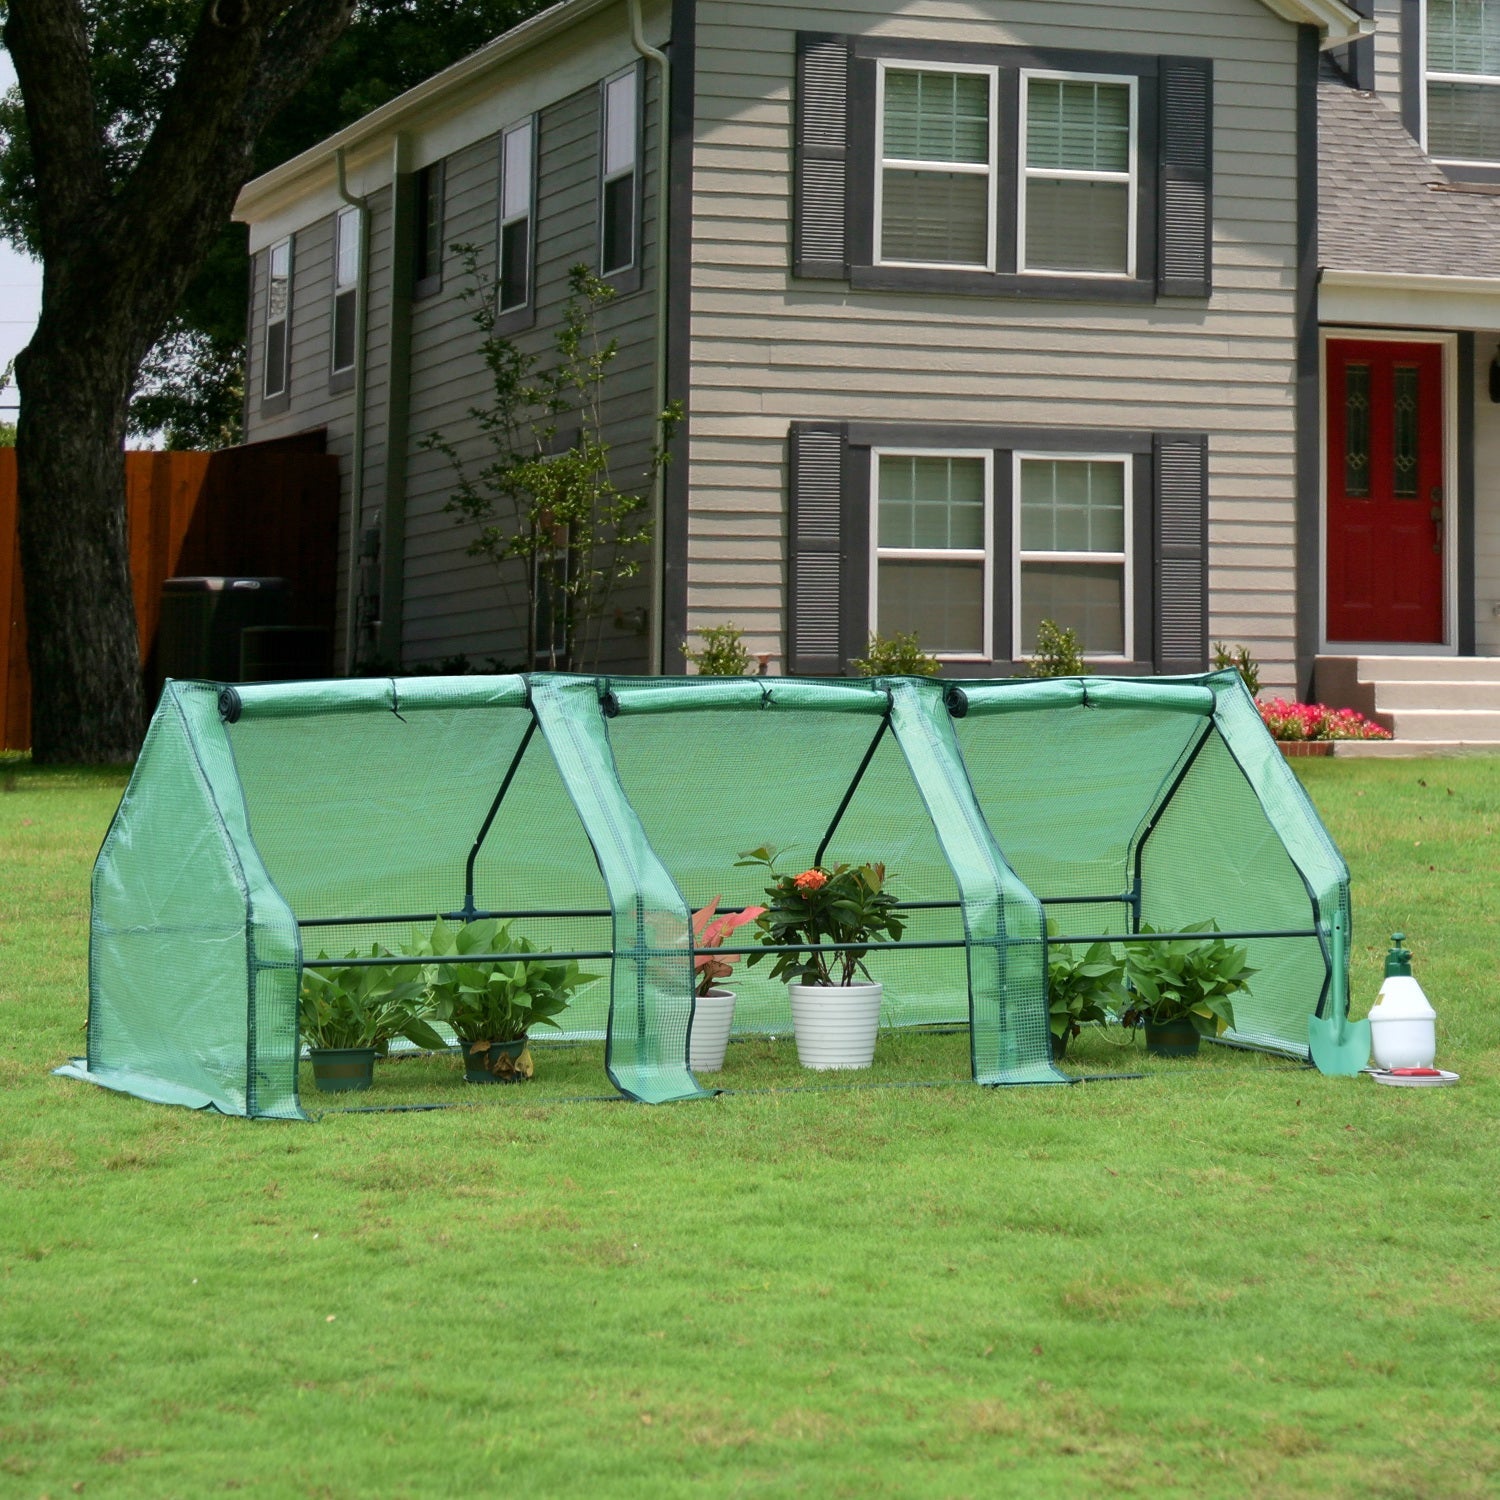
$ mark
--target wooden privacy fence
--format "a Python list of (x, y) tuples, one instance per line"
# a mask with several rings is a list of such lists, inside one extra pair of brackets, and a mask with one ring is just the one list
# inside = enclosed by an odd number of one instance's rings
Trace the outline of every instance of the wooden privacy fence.
[[(126, 453), (126, 497), (131, 571), (143, 670), (147, 670), (156, 647), (162, 585), (168, 577), (191, 575), (278, 576), (288, 578), (292, 592), (291, 623), (333, 629), (335, 614), (339, 500), (338, 459), (323, 452), (321, 434), (290, 445), (253, 445), (211, 453), (134, 451)], [(15, 450), (0, 448), (0, 749), (27, 749), (30, 744), (30, 688), (18, 535)]]

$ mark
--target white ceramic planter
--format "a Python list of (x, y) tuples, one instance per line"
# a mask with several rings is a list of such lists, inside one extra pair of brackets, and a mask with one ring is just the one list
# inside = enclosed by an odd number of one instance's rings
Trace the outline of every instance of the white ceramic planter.
[(799, 1061), (804, 1068), (823, 1070), (868, 1068), (872, 1063), (876, 1043), (882, 997), (881, 983), (849, 986), (810, 986), (787, 984)]
[(723, 1068), (726, 1050), (731, 1030), (736, 1000), (735, 992), (717, 988), (695, 998), (692, 1024), (689, 1039), (689, 1067), (692, 1072), (718, 1072)]

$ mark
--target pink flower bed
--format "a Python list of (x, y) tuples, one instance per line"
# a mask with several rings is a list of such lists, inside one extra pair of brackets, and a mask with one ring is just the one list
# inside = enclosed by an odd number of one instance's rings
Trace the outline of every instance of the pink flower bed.
[(1256, 703), (1263, 721), (1275, 739), (1282, 741), (1384, 740), (1392, 738), (1389, 732), (1354, 710), (1346, 708), (1332, 708), (1319, 704), (1301, 704), (1277, 698)]

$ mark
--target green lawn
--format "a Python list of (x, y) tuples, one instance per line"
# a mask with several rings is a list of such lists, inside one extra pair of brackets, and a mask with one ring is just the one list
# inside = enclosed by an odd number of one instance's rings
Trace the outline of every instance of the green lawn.
[[(928, 1496), (1495, 1496), (1500, 1479), (1500, 760), (1306, 762), (1302, 773), (1355, 870), (1355, 1014), (1374, 997), (1386, 931), (1403, 928), (1439, 1017), (1440, 1061), (1464, 1074), (1460, 1088), (1420, 1093), (1321, 1077), (1281, 1060), (1211, 1048), (1198, 1062), (1153, 1064), (1099, 1036), (1082, 1039), (1082, 1061), (1147, 1076), (1071, 1089), (982, 1091), (970, 1085), (754, 1092), (659, 1109), (485, 1089), (482, 1107), (441, 1112), (328, 1114), (316, 1125), (250, 1122), (156, 1107), (48, 1074), (83, 1043), (88, 868), (122, 784), (119, 776), (43, 773), (12, 757), (0, 775), (0, 1495), (195, 1497), (233, 1490), (263, 1496), (685, 1495)], [(735, 1046), (730, 1067), (753, 1089), (791, 1074), (770, 1043)], [(900, 1077), (951, 1075), (954, 1038), (905, 1041)], [(546, 1054), (555, 1077), (600, 1092), (586, 1048)]]

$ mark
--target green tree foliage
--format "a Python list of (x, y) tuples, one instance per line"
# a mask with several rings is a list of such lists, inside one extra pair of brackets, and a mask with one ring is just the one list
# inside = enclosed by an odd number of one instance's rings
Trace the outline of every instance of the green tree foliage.
[[(352, 21), (299, 94), (275, 117), (259, 139), (255, 170), (262, 173), (308, 148), (545, 7), (547, 0), (361, 0)], [(181, 301), (176, 319), (147, 357), (130, 414), (130, 430), (139, 435), (162, 431), (171, 447), (209, 448), (240, 440), (248, 261), (245, 225), (225, 223), (217, 243)], [(116, 182), (132, 168), (150, 134), (187, 43), (202, 14), (202, 0), (86, 0), (98, 113), (108, 144), (107, 170)], [(0, 236), (28, 254), (39, 255), (31, 146), (19, 92), (14, 88), (0, 99)]]

